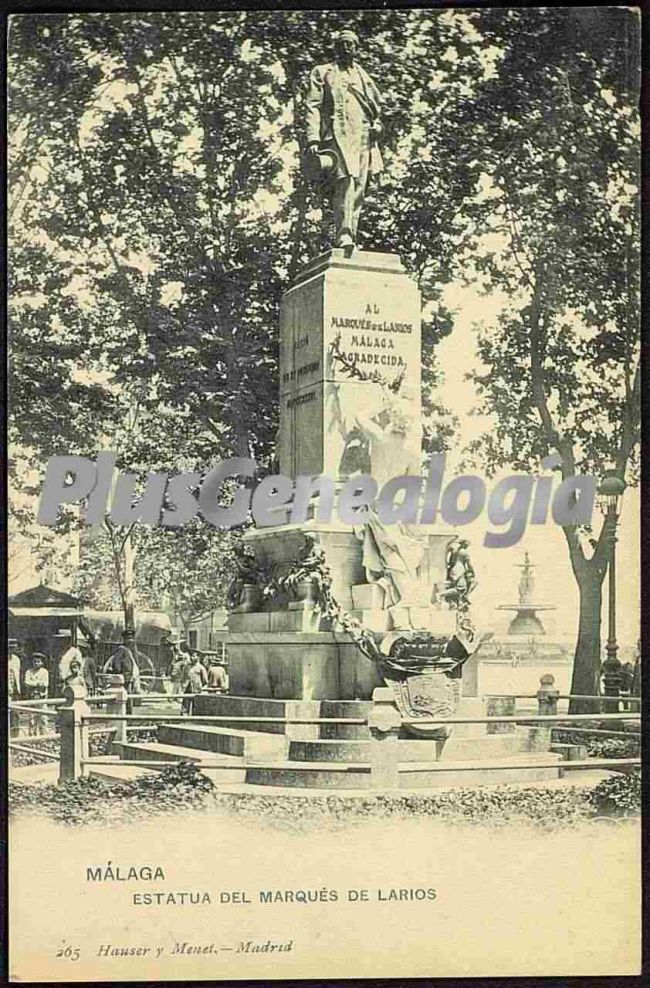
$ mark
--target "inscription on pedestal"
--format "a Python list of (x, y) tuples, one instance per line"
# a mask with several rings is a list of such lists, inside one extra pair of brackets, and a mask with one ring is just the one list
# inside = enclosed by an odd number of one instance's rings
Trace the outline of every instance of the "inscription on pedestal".
[(362, 418), (378, 414), (385, 395), (399, 396), (411, 434), (407, 442), (419, 450), (421, 434), (420, 292), (394, 256), (359, 252), (345, 260), (342, 252), (332, 251), (317, 263), (284, 298), (281, 319), (280, 374), (280, 469), (287, 476), (324, 473), (339, 481), (356, 472), (369, 472), (368, 450), (359, 425)]

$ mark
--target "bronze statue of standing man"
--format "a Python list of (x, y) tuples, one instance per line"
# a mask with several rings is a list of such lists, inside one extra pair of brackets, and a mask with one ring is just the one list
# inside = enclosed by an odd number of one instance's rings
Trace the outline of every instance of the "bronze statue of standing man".
[(306, 102), (307, 171), (314, 175), (326, 173), (332, 182), (332, 202), (336, 231), (336, 246), (352, 249), (356, 243), (358, 225), (369, 176), (383, 171), (383, 163), (376, 139), (382, 132), (378, 89), (366, 72), (355, 60), (359, 37), (352, 31), (343, 29), (335, 38), (335, 61), (317, 66), (312, 70)]

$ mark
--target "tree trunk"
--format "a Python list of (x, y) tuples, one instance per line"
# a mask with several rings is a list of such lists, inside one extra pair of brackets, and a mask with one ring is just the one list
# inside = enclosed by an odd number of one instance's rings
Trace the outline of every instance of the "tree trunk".
[[(579, 623), (570, 694), (596, 696), (599, 692), (599, 678), (601, 663), (601, 621), (602, 599), (602, 575), (597, 569), (588, 567), (578, 580), (580, 604), (579, 609)], [(571, 700), (569, 709), (571, 713), (597, 713), (599, 708), (594, 702)]]
[(123, 561), (124, 585), (123, 602), (125, 626), (125, 631), (129, 631), (135, 633), (135, 599), (134, 576), (134, 550), (132, 542), (132, 535), (130, 532), (125, 541), (123, 551)]

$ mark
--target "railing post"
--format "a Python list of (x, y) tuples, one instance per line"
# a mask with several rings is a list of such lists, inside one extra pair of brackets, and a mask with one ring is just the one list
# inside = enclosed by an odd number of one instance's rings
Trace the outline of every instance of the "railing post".
[[(105, 693), (106, 699), (106, 712), (111, 715), (118, 716), (125, 716), (127, 712), (128, 693), (124, 685), (124, 677), (120, 674), (112, 674), (108, 681), (108, 688)], [(114, 737), (114, 741), (122, 743), (127, 743), (127, 722), (123, 720), (116, 723)]]
[(85, 685), (79, 681), (66, 686), (63, 695), (66, 705), (59, 708), (57, 722), (61, 736), (60, 755), (59, 782), (79, 778), (84, 772), (81, 762), (83, 758), (87, 757), (88, 747), (87, 725), (82, 724), (82, 717), (91, 713), (90, 708), (86, 702), (87, 691)]
[(370, 745), (371, 788), (376, 789), (399, 789), (398, 738), (401, 722), (401, 716), (395, 705), (392, 690), (388, 687), (376, 687), (373, 692), (373, 707), (369, 713), (367, 722), (372, 738)]
[(558, 699), (560, 694), (558, 689), (554, 687), (555, 681), (553, 674), (544, 674), (540, 679), (540, 686), (537, 692), (538, 708), (538, 716), (556, 716), (558, 712), (557, 707)]

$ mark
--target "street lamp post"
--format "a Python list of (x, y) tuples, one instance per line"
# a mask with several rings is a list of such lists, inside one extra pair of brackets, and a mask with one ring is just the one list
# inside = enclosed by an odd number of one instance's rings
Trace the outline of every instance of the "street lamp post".
[(599, 506), (606, 519), (611, 519), (610, 538), (610, 547), (608, 565), (608, 636), (606, 647), (607, 660), (610, 664), (609, 669), (614, 673), (614, 666), (620, 667), (617, 657), (618, 648), (616, 636), (616, 532), (621, 506), (622, 496), (626, 486), (623, 480), (609, 470), (603, 478), (598, 491), (599, 499)]

